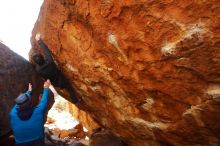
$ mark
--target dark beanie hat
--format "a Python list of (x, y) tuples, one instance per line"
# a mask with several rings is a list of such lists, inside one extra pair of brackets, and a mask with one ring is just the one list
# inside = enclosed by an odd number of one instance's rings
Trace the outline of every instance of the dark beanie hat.
[(16, 104), (20, 107), (24, 107), (30, 104), (31, 102), (31, 98), (28, 94), (24, 93), (20, 94), (15, 100)]

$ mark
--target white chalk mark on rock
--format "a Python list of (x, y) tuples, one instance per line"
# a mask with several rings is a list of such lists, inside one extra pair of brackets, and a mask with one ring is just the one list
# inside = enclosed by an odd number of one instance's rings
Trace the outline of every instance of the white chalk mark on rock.
[(66, 64), (66, 66), (68, 69), (69, 70), (73, 72), (78, 72), (78, 70), (71, 65), (70, 64)]
[(179, 42), (173, 42), (171, 43), (165, 42), (162, 48), (161, 47), (161, 52), (165, 55), (167, 56), (174, 53), (174, 48), (177, 46), (175, 45)]
[(115, 35), (112, 33), (108, 33), (108, 42), (114, 46), (118, 51), (120, 54), (121, 56), (122, 54), (123, 60), (124, 60), (127, 65), (128, 63), (128, 59), (124, 52), (122, 51), (118, 44), (117, 38), (116, 35)]
[(196, 111), (202, 111), (203, 109), (202, 110), (201, 105), (199, 105), (193, 106), (193, 105), (183, 113), (183, 116), (188, 114), (195, 115), (196, 115)]
[(147, 127), (151, 129), (153, 128), (157, 128), (163, 130), (167, 129), (170, 125), (171, 124), (161, 122), (159, 121), (154, 122), (146, 121), (142, 119), (138, 118), (134, 118), (133, 120), (132, 118), (132, 122), (136, 123), (137, 124), (145, 125)]
[(146, 110), (150, 110), (151, 109), (153, 104), (154, 104), (154, 100), (153, 99), (149, 97), (149, 99), (148, 97), (145, 101), (147, 102), (141, 106)]
[(186, 39), (192, 39), (192, 37), (195, 33), (200, 38), (198, 39), (203, 39), (204, 34), (209, 34), (209, 37), (212, 37), (212, 33), (211, 32), (204, 24), (200, 23), (196, 24), (192, 24), (188, 26), (187, 27), (182, 24), (178, 23), (177, 23), (180, 27), (183, 32), (183, 34), (181, 38), (173, 42), (169, 42), (165, 41), (161, 49), (162, 54), (166, 56), (167, 56), (171, 55), (175, 53), (175, 49), (177, 44)]
[(93, 86), (90, 86), (90, 88), (94, 91), (96, 91), (101, 90), (101, 86), (97, 85)]
[(187, 116), (188, 115), (192, 116), (198, 125), (203, 127), (204, 125), (205, 127), (205, 124), (202, 119), (201, 117), (202, 113), (203, 110), (201, 105), (197, 105), (195, 106), (191, 106), (189, 110), (188, 108), (182, 115), (183, 116)]
[(114, 47), (119, 48), (118, 42), (116, 37), (113, 33), (109, 33), (108, 35), (108, 39), (109, 43), (111, 43)]
[(209, 85), (208, 89), (207, 89), (206, 93), (212, 97), (215, 101), (219, 101), (220, 103), (220, 85), (214, 84), (213, 85)]

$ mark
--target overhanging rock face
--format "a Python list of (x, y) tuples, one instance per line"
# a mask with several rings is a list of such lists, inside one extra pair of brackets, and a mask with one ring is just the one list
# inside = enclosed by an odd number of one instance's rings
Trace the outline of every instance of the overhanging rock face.
[[(131, 0), (127, 1), (111, 0), (66, 0), (45, 0), (33, 32), (33, 36), (37, 32), (41, 32), (45, 41), (51, 50), (53, 56), (61, 70), (65, 75), (76, 87), (78, 91), (82, 96), (89, 114), (102, 125), (121, 136), (131, 145), (178, 145), (182, 146), (198, 144), (205, 145), (209, 144), (220, 143), (220, 66), (220, 0), (206, 1), (188, 1), (180, 0), (174, 1), (170, 0), (160, 1)], [(36, 45), (36, 42), (32, 41), (34, 51), (39, 51)]]
[(38, 102), (38, 97), (42, 91), (43, 81), (36, 73), (33, 68), (31, 64), (26, 60), (17, 54), (12, 51), (7, 47), (4, 44), (0, 43), (0, 120), (0, 136), (7, 134), (11, 129), (10, 126), (9, 117), (9, 113), (14, 104), (14, 100), (20, 93), (25, 92), (28, 88), (28, 83), (32, 83), (33, 90), (32, 94), (33, 104), (34, 104)]

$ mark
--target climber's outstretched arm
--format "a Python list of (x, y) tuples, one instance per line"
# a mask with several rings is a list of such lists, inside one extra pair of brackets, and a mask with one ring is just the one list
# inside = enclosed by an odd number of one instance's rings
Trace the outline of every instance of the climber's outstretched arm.
[(36, 36), (36, 39), (39, 45), (43, 51), (45, 58), (45, 60), (49, 63), (54, 62), (48, 47), (40, 37), (40, 36), (39, 32)]

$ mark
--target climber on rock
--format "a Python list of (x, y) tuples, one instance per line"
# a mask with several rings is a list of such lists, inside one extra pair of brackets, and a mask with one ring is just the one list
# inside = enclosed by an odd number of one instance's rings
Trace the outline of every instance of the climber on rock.
[(41, 38), (40, 33), (37, 33), (35, 38), (39, 45), (42, 50), (43, 54), (43, 55), (39, 53), (33, 55), (32, 60), (34, 61), (35, 67), (38, 73), (45, 79), (50, 79), (53, 85), (62, 89), (66, 89), (69, 93), (74, 104), (79, 104), (75, 89), (73, 88), (69, 82), (59, 70), (56, 65), (47, 46), (43, 41)]
[(32, 105), (32, 101), (31, 97), (32, 87), (30, 83), (29, 85), (28, 92), (20, 94), (15, 100), (16, 104), (12, 109), (10, 113), (10, 121), (16, 144), (16, 146), (44, 146), (44, 115), (46, 111), (48, 105), (49, 91), (49, 87), (51, 84), (49, 80), (47, 80), (44, 84), (43, 94), (41, 99), (38, 105), (34, 107)]

